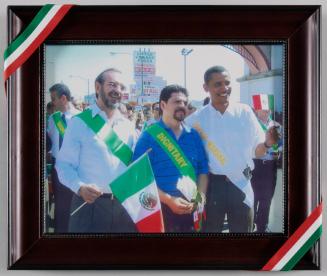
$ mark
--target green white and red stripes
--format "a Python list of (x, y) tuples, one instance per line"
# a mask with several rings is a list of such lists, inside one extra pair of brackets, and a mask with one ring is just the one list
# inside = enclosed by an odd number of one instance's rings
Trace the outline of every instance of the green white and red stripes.
[(320, 237), (322, 233), (322, 202), (311, 214), (286, 242), (268, 262), (262, 269), (266, 271), (286, 271), (291, 270), (304, 255), (314, 244)]
[(125, 172), (123, 173), (110, 184), (110, 188), (115, 196), (121, 203), (127, 211), (135, 224), (139, 232), (146, 233), (160, 233), (164, 232), (163, 220), (161, 210), (161, 205), (156, 184), (147, 152), (129, 166)]
[(9, 46), (4, 53), (4, 80), (6, 81), (9, 77), (12, 74), (24, 63), (43, 42), (62, 19), (73, 5), (58, 5), (48, 4), (43, 6), (31, 22), (26, 28)]
[(253, 95), (252, 98), (253, 102), (253, 106), (255, 110), (269, 110), (274, 111), (274, 95), (263, 94), (259, 94), (257, 95)]

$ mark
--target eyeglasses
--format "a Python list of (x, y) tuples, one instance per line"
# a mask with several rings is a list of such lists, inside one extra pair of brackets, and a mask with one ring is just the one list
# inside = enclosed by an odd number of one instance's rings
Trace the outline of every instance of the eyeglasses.
[(121, 91), (125, 91), (126, 89), (126, 88), (123, 84), (112, 82), (108, 82), (109, 87), (116, 89), (119, 87)]

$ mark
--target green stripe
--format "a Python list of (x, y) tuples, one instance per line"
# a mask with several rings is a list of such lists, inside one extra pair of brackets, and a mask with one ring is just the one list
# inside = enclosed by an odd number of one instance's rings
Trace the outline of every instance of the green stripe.
[(314, 244), (320, 237), (322, 233), (322, 225), (320, 225), (320, 226), (305, 243), (296, 253), (286, 264), (281, 270), (284, 271), (288, 271), (292, 269), (305, 254)]
[(129, 165), (132, 158), (133, 153), (131, 149), (123, 142), (113, 130), (114, 129), (110, 129), (110, 131), (108, 135), (104, 138), (104, 142), (106, 143), (107, 147), (111, 149), (112, 153), (116, 156), (127, 166)]
[(148, 154), (144, 154), (140, 159), (136, 161), (131, 165), (128, 168), (124, 173), (117, 178), (109, 185), (112, 191), (115, 196), (120, 202), (124, 202), (125, 200), (144, 188), (149, 185), (154, 181), (154, 178), (149, 159)]
[(268, 106), (271, 111), (274, 112), (274, 95), (268, 95)]
[(257, 118), (259, 123), (261, 126), (264, 132), (267, 132), (268, 129), (266, 125), (264, 123), (263, 124), (259, 118)]
[[(146, 130), (155, 140), (167, 154), (173, 162), (179, 171), (180, 171), (181, 175), (190, 177), (196, 184), (196, 174), (194, 169), (192, 165), (183, 152), (179, 146), (169, 134), (157, 123), (155, 123), (147, 128), (147, 130)], [(174, 155), (182, 157), (185, 162), (184, 164), (180, 164), (176, 159), (180, 159), (174, 156), (173, 152), (177, 154)], [(166, 139), (166, 143), (165, 143), (159, 138), (162, 134)]]
[[(103, 140), (107, 146), (107, 147), (112, 153), (114, 155), (122, 161), (126, 166), (129, 165), (132, 158), (132, 151), (129, 146), (124, 143), (114, 131), (112, 128), (111, 128), (108, 134)], [(94, 133), (98, 134), (99, 132), (105, 124), (105, 120), (98, 114), (92, 118), (92, 113), (91, 109), (88, 109), (83, 112), (77, 115), (75, 115), (84, 121), (88, 127), (92, 129)]]
[(93, 118), (92, 117), (92, 110), (90, 109), (86, 109), (86, 110), (82, 112), (77, 115), (76, 116), (82, 119), (87, 125), (90, 128), (97, 134), (105, 124), (105, 122), (101, 116), (97, 115)]
[(65, 122), (63, 121), (61, 117), (61, 113), (59, 112), (60, 111), (56, 112), (52, 115), (53, 117), (54, 122), (57, 129), (61, 137), (62, 136), (63, 138), (65, 131), (66, 127), (67, 127)]
[(48, 13), (54, 5), (52, 4), (45, 4), (41, 9), (22, 33), (11, 43), (5, 51), (4, 54), (4, 59), (6, 59), (15, 51), (16, 51), (19, 46), (27, 39), (40, 23), (43, 19)]

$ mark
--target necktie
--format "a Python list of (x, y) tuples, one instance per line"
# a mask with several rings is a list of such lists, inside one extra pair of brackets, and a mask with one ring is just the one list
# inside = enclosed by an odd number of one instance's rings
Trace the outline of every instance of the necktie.
[[(63, 140), (63, 136), (59, 134), (59, 150), (61, 148)], [(63, 115), (62, 113), (61, 118), (62, 120), (65, 126), (66, 126), (66, 121), (64, 113)]]

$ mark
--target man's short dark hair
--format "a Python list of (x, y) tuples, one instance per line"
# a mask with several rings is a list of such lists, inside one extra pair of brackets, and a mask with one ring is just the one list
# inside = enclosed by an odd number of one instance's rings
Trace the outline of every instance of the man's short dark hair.
[(55, 91), (58, 98), (59, 98), (64, 95), (68, 99), (66, 100), (71, 101), (71, 93), (69, 89), (65, 84), (61, 83), (57, 83), (52, 86), (51, 85), (50, 90), (49, 88), (50, 93), (54, 91)]
[(173, 85), (169, 85), (163, 88), (160, 94), (159, 103), (162, 101), (167, 102), (173, 93), (182, 93), (187, 97), (188, 97), (188, 93), (186, 89), (186, 88), (183, 87), (179, 85), (175, 84)]
[(95, 82), (97, 82), (101, 84), (102, 85), (104, 83), (105, 77), (104, 77), (107, 72), (113, 72), (122, 74), (120, 73), (123, 73), (119, 70), (115, 68), (109, 68), (107, 69), (102, 72), (96, 77)]
[(204, 81), (207, 85), (210, 80), (212, 75), (212, 74), (217, 73), (221, 74), (221, 73), (225, 72), (229, 73), (227, 69), (225, 67), (221, 66), (213, 66), (206, 70), (206, 72), (204, 74)]
[(210, 97), (206, 97), (203, 101), (203, 106), (207, 105), (207, 103), (208, 105), (210, 101)]
[(133, 107), (129, 104), (126, 104), (126, 109), (129, 110), (133, 111)]
[(188, 109), (191, 110), (196, 109), (196, 108), (190, 101), (187, 106)]
[(154, 102), (151, 107), (152, 111), (154, 110), (155, 106), (155, 105), (159, 105), (159, 102)]

